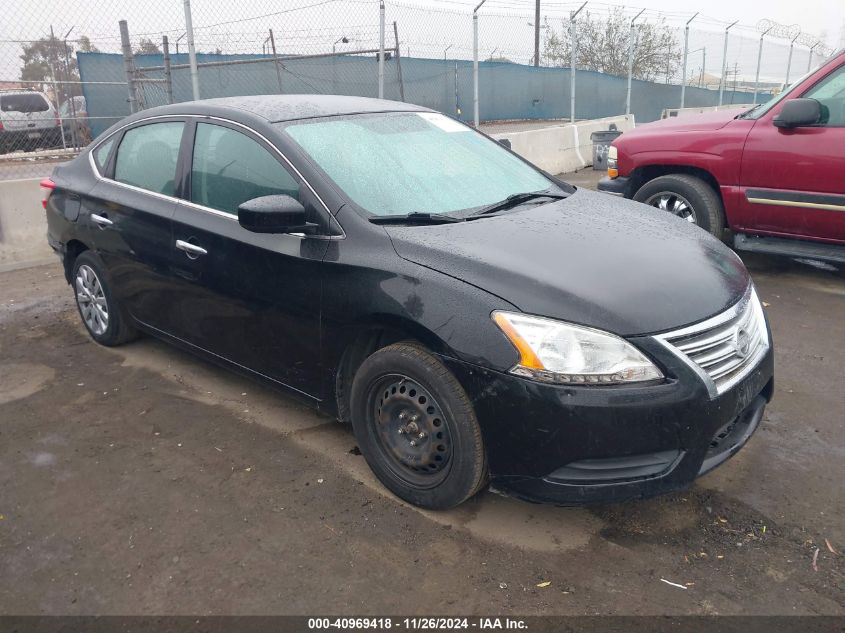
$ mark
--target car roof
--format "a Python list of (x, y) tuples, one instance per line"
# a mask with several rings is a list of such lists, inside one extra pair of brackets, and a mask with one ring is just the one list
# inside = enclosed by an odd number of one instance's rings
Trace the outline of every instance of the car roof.
[(217, 98), (186, 102), (143, 110), (144, 116), (181, 115), (188, 114), (213, 116), (225, 110), (239, 112), (259, 118), (271, 123), (329, 116), (381, 112), (410, 111), (431, 111), (426, 108), (412, 104), (387, 100), (363, 97), (336, 95), (295, 94), (291, 95), (264, 95)]

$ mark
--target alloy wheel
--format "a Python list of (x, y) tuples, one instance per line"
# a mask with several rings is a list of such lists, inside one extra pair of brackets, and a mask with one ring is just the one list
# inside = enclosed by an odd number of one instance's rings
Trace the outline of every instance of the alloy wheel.
[(84, 322), (91, 333), (97, 336), (103, 335), (107, 331), (109, 320), (109, 309), (102, 285), (95, 271), (87, 263), (78, 267), (75, 281), (76, 297), (77, 303)]
[(695, 210), (688, 200), (682, 196), (674, 192), (660, 192), (648, 198), (645, 203), (657, 208), (671, 213), (693, 224), (698, 224)]

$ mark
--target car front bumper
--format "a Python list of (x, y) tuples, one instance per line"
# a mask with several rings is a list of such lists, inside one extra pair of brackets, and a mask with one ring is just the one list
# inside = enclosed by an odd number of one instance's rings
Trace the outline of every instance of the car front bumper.
[(601, 192), (624, 197), (631, 197), (629, 194), (629, 189), (630, 179), (626, 177), (620, 177), (612, 178), (605, 176), (598, 181), (597, 190)]
[(773, 354), (771, 348), (752, 371), (730, 390), (712, 399), (704, 383), (686, 365), (646, 336), (636, 343), (663, 364), (668, 379), (662, 384), (643, 386), (574, 387), (544, 384), (447, 358), (442, 359), (462, 383), (475, 407), (487, 449), (493, 487), (526, 500), (567, 505), (612, 502), (648, 497), (688, 487), (694, 479), (724, 462), (741, 448), (757, 428), (773, 392)]

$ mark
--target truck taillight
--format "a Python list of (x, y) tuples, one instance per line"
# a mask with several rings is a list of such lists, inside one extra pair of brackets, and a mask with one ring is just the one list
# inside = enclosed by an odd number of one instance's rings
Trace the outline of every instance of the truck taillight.
[(42, 192), (42, 206), (46, 209), (49, 198), (55, 188), (55, 182), (50, 178), (46, 178), (40, 181), (40, 185)]

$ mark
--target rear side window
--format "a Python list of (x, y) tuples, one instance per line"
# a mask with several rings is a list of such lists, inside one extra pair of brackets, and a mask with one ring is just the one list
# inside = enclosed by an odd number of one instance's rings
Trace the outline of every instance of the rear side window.
[(43, 112), (49, 110), (49, 105), (46, 100), (42, 95), (33, 93), (21, 93), (19, 94), (10, 94), (0, 95), (0, 109), (4, 112), (20, 112), (24, 113)]
[(115, 141), (114, 137), (113, 137), (93, 150), (93, 158), (100, 174), (104, 174), (110, 153)]
[(285, 194), (297, 198), (299, 191), (297, 182), (267, 149), (251, 138), (237, 131), (217, 125), (201, 123), (197, 125), (191, 176), (191, 199), (195, 203), (236, 215), (238, 206), (244, 202), (261, 196)]
[(177, 163), (184, 123), (180, 122), (164, 122), (145, 125), (128, 130), (125, 134), (119, 146), (115, 166), (114, 180), (142, 188), (153, 192), (172, 196), (175, 192), (175, 180)]

